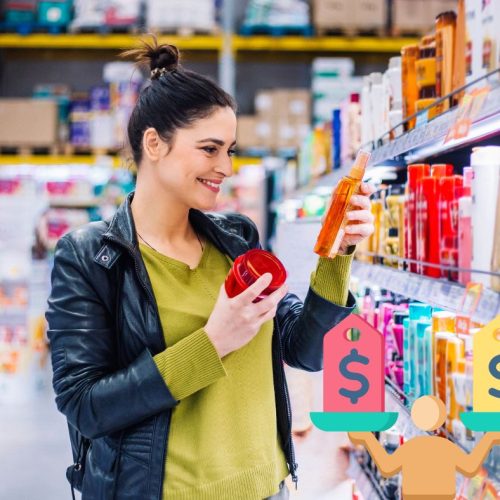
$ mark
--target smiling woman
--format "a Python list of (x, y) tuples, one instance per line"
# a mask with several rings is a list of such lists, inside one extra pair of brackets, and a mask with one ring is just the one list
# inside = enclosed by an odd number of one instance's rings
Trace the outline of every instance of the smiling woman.
[[(233, 99), (209, 78), (181, 68), (176, 47), (153, 43), (131, 53), (139, 62), (148, 64), (152, 83), (142, 91), (127, 128), (138, 171), (136, 190), (124, 202), (112, 220), (90, 224), (63, 237), (57, 244), (47, 316), (57, 405), (70, 424), (75, 463), (68, 473), (73, 487), (82, 488), (82, 500), (139, 499), (215, 500), (289, 498), (284, 481), (289, 474), (297, 481), (294, 450), (291, 435), (291, 416), (283, 364), (315, 372), (322, 368), (323, 335), (352, 312), (355, 300), (347, 291), (352, 254), (319, 261), (305, 305), (283, 285), (260, 302), (253, 302), (271, 283), (267, 273), (236, 297), (228, 297), (223, 284), (235, 260), (249, 250), (261, 248), (255, 223), (241, 214), (212, 214), (222, 182), (231, 176), (237, 124)], [(368, 203), (363, 188), (358, 196), (358, 206)], [(359, 234), (350, 245), (366, 237)], [(356, 222), (368, 222), (361, 214)]]

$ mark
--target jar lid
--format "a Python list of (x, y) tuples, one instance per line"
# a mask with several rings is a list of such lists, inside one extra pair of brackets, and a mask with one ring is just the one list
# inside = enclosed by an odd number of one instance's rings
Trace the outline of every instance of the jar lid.
[(260, 249), (252, 249), (244, 254), (240, 265), (247, 271), (253, 282), (266, 273), (271, 273), (273, 277), (269, 287), (280, 287), (286, 280), (287, 274), (283, 265), (279, 259), (271, 253)]

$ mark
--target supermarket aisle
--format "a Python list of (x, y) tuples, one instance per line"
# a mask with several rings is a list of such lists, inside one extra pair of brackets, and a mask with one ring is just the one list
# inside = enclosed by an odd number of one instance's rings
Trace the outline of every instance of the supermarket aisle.
[(64, 476), (66, 468), (72, 461), (65, 419), (57, 412), (51, 390), (47, 388), (35, 399), (27, 403), (11, 405), (0, 403), (0, 498), (12, 500), (62, 500), (71, 498), (69, 487)]
[[(71, 454), (65, 419), (56, 409), (51, 390), (47, 388), (35, 399), (28, 403), (12, 405), (0, 404), (0, 500), (65, 500), (71, 498), (69, 487), (64, 476), (66, 468), (71, 462)], [(299, 488), (296, 492), (290, 484), (291, 496), (294, 500), (345, 500), (342, 496), (332, 491), (340, 482), (346, 479), (347, 455), (337, 448), (345, 442), (346, 436), (338, 433), (326, 434), (314, 428), (302, 439), (296, 441), (297, 460), (300, 465), (299, 474)]]

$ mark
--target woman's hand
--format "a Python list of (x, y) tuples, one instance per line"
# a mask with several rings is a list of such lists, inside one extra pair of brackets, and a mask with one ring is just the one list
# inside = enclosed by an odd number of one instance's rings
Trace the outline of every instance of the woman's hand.
[(370, 236), (374, 231), (374, 218), (371, 212), (371, 203), (369, 198), (375, 191), (375, 187), (366, 183), (362, 183), (360, 187), (359, 193), (351, 197), (349, 210), (346, 214), (346, 217), (349, 222), (345, 227), (345, 234), (340, 244), (338, 253), (342, 255), (346, 253), (349, 247), (357, 244)]
[(232, 298), (228, 297), (223, 283), (220, 290), (216, 303), (205, 327), (205, 331), (210, 339), (221, 358), (245, 345), (255, 337), (263, 323), (274, 318), (278, 304), (288, 291), (286, 283), (270, 295), (256, 303), (252, 302), (271, 284), (272, 277), (271, 273), (266, 273), (243, 292), (237, 296)]

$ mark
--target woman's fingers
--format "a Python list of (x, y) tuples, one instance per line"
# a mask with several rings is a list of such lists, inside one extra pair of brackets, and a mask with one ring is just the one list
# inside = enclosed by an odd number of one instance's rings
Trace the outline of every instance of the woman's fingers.
[(356, 194), (358, 195), (353, 195), (350, 200), (350, 205), (354, 207), (357, 207), (361, 209), (370, 210), (371, 204), (369, 197), (364, 195)]
[(364, 238), (369, 236), (373, 233), (374, 229), (374, 225), (369, 223), (365, 223), (361, 224), (346, 225), (345, 230), (346, 234), (353, 236), (355, 235), (358, 236), (358, 235)]
[(373, 223), (374, 219), (374, 217), (370, 210), (354, 210), (347, 212), (346, 216), (349, 221), (355, 221), (363, 223)]

